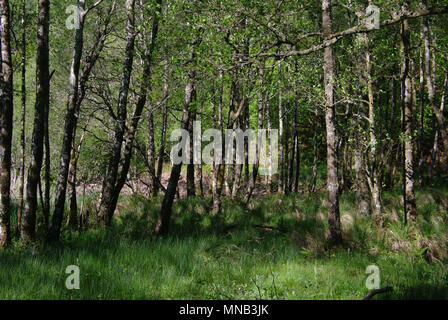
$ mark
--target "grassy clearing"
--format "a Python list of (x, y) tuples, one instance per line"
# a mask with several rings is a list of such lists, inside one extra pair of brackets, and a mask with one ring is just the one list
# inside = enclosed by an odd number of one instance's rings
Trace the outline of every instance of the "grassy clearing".
[[(211, 199), (202, 200), (194, 198), (180, 201), (175, 205), (171, 236), (152, 241), (150, 232), (153, 228), (161, 199), (150, 200), (137, 196), (120, 198), (119, 209), (120, 214), (109, 231), (93, 230), (80, 233), (65, 229), (63, 242), (56, 246), (38, 245), (33, 248), (23, 248), (16, 242), (12, 248), (0, 253), (0, 299), (360, 299), (369, 291), (365, 286), (367, 265), (375, 264), (380, 268), (381, 286), (392, 286), (394, 291), (377, 297), (384, 299), (448, 299), (448, 274), (445, 266), (447, 251), (447, 231), (443, 201), (448, 193), (445, 187), (436, 187), (418, 191), (419, 219), (415, 225), (406, 227), (399, 221), (400, 204), (399, 192), (385, 193), (386, 228), (378, 230), (371, 224), (370, 219), (357, 214), (355, 196), (346, 193), (340, 201), (345, 244), (338, 248), (330, 248), (325, 241), (326, 226), (325, 194), (287, 196), (283, 198), (273, 195), (260, 200), (253, 200), (246, 210), (231, 201), (224, 202), (224, 213), (218, 217), (210, 217), (206, 212)], [(70, 265), (78, 265), (81, 271), (80, 290), (69, 291), (65, 287), (65, 268)], [(259, 225), (275, 227), (281, 230), (260, 228)]]

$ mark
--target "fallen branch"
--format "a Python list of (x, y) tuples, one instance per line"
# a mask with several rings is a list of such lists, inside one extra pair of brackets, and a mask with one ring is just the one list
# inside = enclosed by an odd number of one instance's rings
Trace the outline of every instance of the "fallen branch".
[(373, 290), (368, 293), (362, 300), (369, 300), (376, 295), (382, 293), (384, 293), (392, 291), (394, 289), (391, 287), (383, 287), (385, 288), (375, 289)]
[(280, 228), (271, 226), (263, 225), (253, 225), (253, 227), (258, 228), (260, 228), (268, 230), (273, 230), (281, 232), (287, 232), (287, 230)]

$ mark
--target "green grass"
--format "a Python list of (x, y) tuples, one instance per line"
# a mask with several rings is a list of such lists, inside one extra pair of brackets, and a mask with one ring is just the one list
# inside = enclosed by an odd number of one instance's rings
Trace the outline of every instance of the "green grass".
[[(207, 213), (211, 201), (194, 198), (178, 202), (174, 207), (174, 217), (170, 236), (156, 240), (152, 240), (151, 233), (160, 204), (160, 199), (148, 200), (140, 196), (122, 197), (118, 207), (120, 214), (108, 231), (93, 229), (83, 232), (64, 230), (62, 243), (52, 246), (39, 244), (34, 248), (26, 248), (17, 243), (11, 248), (0, 253), (0, 299), (360, 299), (369, 291), (365, 286), (367, 266), (374, 264), (380, 268), (381, 286), (392, 286), (395, 291), (376, 297), (383, 299), (448, 299), (448, 280), (445, 266), (447, 230), (441, 200), (448, 194), (445, 187), (418, 191), (419, 219), (415, 225), (404, 226), (393, 218), (393, 210), (400, 212), (399, 196), (393, 192), (385, 194), (386, 228), (378, 231), (367, 218), (357, 214), (355, 196), (345, 193), (341, 199), (341, 211), (345, 242), (343, 246), (333, 248), (326, 243), (327, 224), (324, 204), (325, 194), (279, 196), (271, 195), (261, 200), (255, 198), (245, 210), (234, 202), (224, 201), (224, 214), (211, 218)], [(66, 290), (66, 268), (69, 264), (81, 267), (80, 290)], [(254, 227), (261, 224), (281, 228), (281, 231)]]

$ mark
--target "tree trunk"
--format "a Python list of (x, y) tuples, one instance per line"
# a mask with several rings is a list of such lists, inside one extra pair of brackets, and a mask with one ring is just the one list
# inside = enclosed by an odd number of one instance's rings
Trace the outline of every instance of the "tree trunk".
[[(173, 203), (177, 188), (182, 166), (182, 163), (174, 163), (172, 167), (171, 173), (168, 185), (162, 202), (162, 206), (157, 221), (155, 231), (155, 236), (165, 235), (168, 231), (171, 218), (171, 212)], [(182, 121), (181, 124), (181, 129), (187, 130), (190, 121), (189, 116), (190, 115), (189, 108), (194, 99), (195, 93), (195, 86), (196, 70), (194, 66), (188, 70), (188, 81), (186, 86)], [(190, 61), (194, 61), (196, 56), (194, 49), (193, 49), (190, 55)], [(185, 151), (184, 147), (183, 151)]]
[(278, 103), (279, 115), (278, 113), (279, 119), (279, 141), (280, 139), (279, 148), (279, 158), (278, 191), (279, 194), (284, 194), (285, 190), (284, 189), (284, 142), (285, 144), (284, 137), (284, 121), (283, 116), (284, 116), (282, 96), (282, 87), (281, 89), (282, 83), (281, 84), (282, 77), (281, 79), (282, 67), (280, 59), (278, 62)]
[(372, 197), (372, 212), (375, 220), (381, 219), (382, 213), (381, 193), (380, 170), (378, 163), (378, 145), (377, 132), (376, 117), (374, 107), (373, 85), (371, 71), (372, 73), (371, 61), (371, 57), (369, 45), (369, 38), (367, 34), (361, 34), (365, 45), (365, 54), (366, 76), (368, 91), (369, 128), (370, 141), (369, 168), (369, 184)]
[(284, 169), (284, 173), (283, 178), (284, 176), (283, 189), (285, 194), (289, 194), (290, 193), (289, 184), (289, 173), (290, 163), (289, 159), (290, 155), (290, 144), (289, 146), (290, 140), (290, 125), (289, 127), (290, 121), (290, 112), (284, 112)]
[(26, 0), (22, 0), (22, 15), (21, 19), (22, 35), (21, 33), (22, 41), (22, 47), (21, 76), (21, 124), (20, 130), (21, 134), (20, 139), (20, 166), (19, 189), (17, 216), (16, 234), (20, 237), (24, 198), (25, 170), (25, 151), (26, 143), (25, 138), (26, 110), (27, 97), (26, 86), (26, 64), (27, 60), (26, 49), (27, 44), (26, 41), (27, 28), (26, 13)]
[[(245, 139), (244, 144), (244, 178), (241, 187), (248, 187), (250, 174), (249, 165), (249, 141)], [(246, 132), (247, 129), (249, 129), (250, 123), (249, 97), (250, 93), (248, 91), (247, 98), (247, 106), (245, 107), (243, 112), (243, 116), (241, 120), (241, 129)]]
[[(435, 75), (431, 71), (431, 50), (430, 46), (429, 23), (427, 17), (423, 17), (423, 31), (425, 50), (425, 68), (426, 78), (428, 93), (429, 102), (430, 104), (438, 124), (438, 129), (444, 148), (445, 152), (448, 152), (448, 136), (446, 128), (444, 114), (440, 110), (436, 104), (436, 96)], [(435, 60), (433, 63), (433, 68), (435, 68)], [(423, 1), (423, 2), (426, 7), (426, 1)]]
[(135, 30), (135, 14), (134, 10), (135, 4), (135, 0), (126, 0), (127, 23), (126, 28), (126, 43), (125, 56), (123, 66), (123, 71), (119, 95), (117, 111), (117, 117), (114, 132), (114, 138), (109, 160), (108, 169), (104, 178), (100, 206), (97, 214), (99, 222), (104, 226), (111, 223), (114, 212), (113, 201), (116, 183), (118, 175), (118, 169), (121, 157), (121, 150), (123, 142), (127, 115), (127, 111), (128, 95), (129, 91), (131, 74), (133, 67), (134, 53), (136, 33)]
[[(190, 140), (189, 138), (190, 147), (189, 152), (190, 150), (190, 161), (187, 166), (187, 197), (191, 197), (196, 195), (195, 188), (195, 166), (193, 162), (194, 157), (193, 156), (194, 152), (193, 135), (193, 125), (196, 120), (196, 110), (189, 110), (189, 120), (188, 129)], [(196, 90), (194, 89), (192, 93), (192, 102), (196, 100)]]
[[(339, 192), (338, 169), (337, 141), (336, 122), (334, 99), (334, 82), (335, 78), (334, 71), (334, 66), (333, 51), (331, 46), (327, 46), (324, 50), (324, 75), (326, 103), (326, 122), (327, 144), (327, 168), (328, 208), (328, 220), (330, 235), (329, 241), (335, 244), (342, 242), (342, 238), (339, 207)], [(331, 5), (331, 0), (322, 0), (322, 25), (325, 41), (328, 41), (328, 37), (332, 34)]]
[[(229, 105), (230, 105), (228, 116), (227, 129), (236, 129), (235, 122), (238, 117), (237, 115), (240, 103), (240, 98), (239, 85), (237, 80), (238, 76), (237, 70), (234, 69), (232, 75), (232, 80)], [(235, 166), (234, 161), (235, 157), (234, 152), (235, 147), (233, 142), (225, 147), (226, 153), (228, 148), (232, 148), (233, 159), (226, 159), (231, 162), (225, 164), (225, 192), (227, 196), (231, 197), (233, 193), (232, 191), (235, 172)], [(236, 52), (233, 53), (236, 55)]]
[(402, 77), (402, 85), (404, 92), (404, 98), (403, 102), (404, 116), (403, 120), (405, 137), (404, 146), (404, 166), (405, 188), (406, 201), (405, 202), (405, 214), (406, 220), (411, 219), (415, 219), (417, 215), (414, 191), (414, 168), (413, 147), (412, 116), (413, 104), (412, 93), (411, 72), (410, 68), (411, 64), (410, 33), (409, 20), (403, 20), (401, 28), (401, 34), (403, 54)]
[[(154, 17), (152, 28), (150, 35), (150, 39), (145, 39), (145, 57), (143, 62), (144, 68), (142, 81), (140, 87), (140, 93), (128, 132), (124, 150), (124, 154), (121, 163), (121, 169), (114, 187), (112, 200), (109, 207), (113, 215), (117, 204), (119, 195), (125, 183), (126, 183), (132, 157), (132, 153), (139, 122), (147, 99), (148, 90), (151, 86), (151, 71), (155, 42), (158, 33), (159, 19), (161, 7), (161, 0), (158, 0), (157, 12)], [(153, 110), (149, 110), (150, 113), (148, 121), (148, 132), (149, 138), (148, 149), (151, 153), (148, 158), (149, 169), (151, 174), (151, 179), (153, 186), (153, 192), (155, 195), (155, 187), (159, 182), (155, 175), (154, 163), (155, 151), (154, 145), (153, 114)]]
[[(196, 164), (195, 167), (195, 177), (196, 193), (199, 197), (203, 197), (204, 193), (203, 182), (203, 176), (202, 155), (202, 151), (200, 147), (196, 146), (198, 153), (200, 164)], [(203, 102), (202, 100), (197, 120), (201, 123), (202, 123)], [(199, 140), (201, 140), (202, 136), (200, 136), (202, 135), (198, 136)], [(202, 128), (200, 128), (200, 132), (202, 132)]]
[(1, 45), (0, 82), (0, 126), (1, 130), (0, 137), (0, 249), (4, 248), (9, 245), (11, 241), (10, 222), (10, 196), (11, 174), (11, 159), (13, 119), (13, 75), (11, 49), (10, 34), (11, 34), (10, 13), (9, 0), (0, 0), (0, 41)]
[(32, 144), (32, 151), (30, 165), (28, 171), (26, 190), (25, 210), (23, 215), (21, 239), (24, 243), (35, 240), (36, 213), (37, 203), (37, 191), (43, 158), (44, 126), (45, 109), (49, 104), (50, 84), (49, 61), (49, 28), (50, 6), (50, 0), (38, 0), (38, 7), (37, 47), (36, 70), (36, 98)]
[[(244, 115), (249, 107), (249, 102), (248, 98), (249, 96), (247, 93), (247, 96), (241, 100), (239, 109), (237, 112), (238, 116), (233, 123), (233, 129), (235, 130), (240, 129), (244, 129)], [(234, 170), (232, 190), (232, 198), (234, 199), (238, 196), (241, 186), (241, 181), (243, 169), (243, 164), (236, 163), (233, 166)], [(237, 151), (235, 148), (236, 144), (237, 143), (233, 143), (235, 151)]]
[(84, 24), (86, 15), (85, 10), (85, 0), (78, 0), (79, 22), (79, 26), (76, 30), (74, 47), (72, 60), (69, 77), (69, 90), (62, 147), (60, 159), (60, 166), (57, 181), (54, 214), (53, 212), (52, 222), (48, 237), (49, 241), (57, 241), (59, 238), (64, 211), (68, 175), (70, 163), (70, 157), (72, 150), (75, 128), (77, 121), (76, 114), (79, 84), (79, 75), (84, 43)]
[[(221, 210), (221, 201), (220, 197), (222, 189), (222, 183), (219, 187), (219, 176), (222, 168), (223, 168), (222, 164), (217, 164), (215, 160), (213, 161), (212, 186), (212, 199), (213, 203), (212, 214), (214, 215), (218, 214)], [(214, 117), (215, 126), (222, 134), (223, 130), (223, 84), (223, 73), (221, 70), (219, 74), (218, 105), (218, 110), (217, 117)], [(223, 159), (223, 152), (221, 155), (221, 163)], [(222, 142), (221, 146), (224, 146), (224, 142)], [(214, 150), (217, 148), (216, 144)], [(215, 159), (215, 154), (213, 158)]]
[[(301, 156), (300, 143), (299, 136), (299, 132), (297, 131), (295, 140), (297, 141), (295, 142), (296, 148), (296, 169), (295, 174), (294, 187), (293, 191), (296, 193), (299, 192), (299, 182), (300, 174)], [(296, 124), (296, 130), (299, 130), (298, 129)]]
[[(97, 31), (95, 43), (90, 51), (85, 55), (83, 68), (80, 75), (81, 58), (83, 53), (84, 33), (84, 26), (86, 17), (89, 11), (85, 7), (85, 1), (78, 1), (79, 19), (79, 25), (76, 30), (73, 54), (69, 80), (69, 93), (67, 103), (67, 109), (65, 121), (64, 134), (60, 159), (60, 166), (58, 176), (56, 189), (55, 206), (52, 222), (52, 226), (49, 233), (48, 238), (54, 241), (58, 240), (62, 223), (66, 194), (67, 182), (69, 185), (69, 192), (70, 208), (69, 221), (71, 226), (75, 228), (75, 216), (77, 216), (76, 177), (76, 173), (77, 161), (79, 157), (79, 151), (74, 150), (74, 142), (76, 137), (77, 125), (81, 105), (86, 95), (86, 86), (92, 70), (95, 65), (104, 46), (107, 34), (107, 29), (113, 12), (115, 8), (115, 2), (110, 7), (103, 27)], [(78, 149), (81, 147), (82, 137)]]
[[(294, 99), (293, 106), (293, 110), (291, 122), (292, 122), (291, 135), (291, 152), (289, 168), (288, 179), (288, 192), (297, 192), (297, 190), (294, 186), (294, 161), (298, 155), (298, 147), (297, 124), (297, 103)], [(296, 171), (300, 170), (296, 167)]]
[(258, 130), (257, 139), (257, 143), (255, 147), (255, 162), (253, 166), (252, 173), (249, 182), (248, 188), (245, 196), (243, 200), (243, 204), (247, 204), (249, 201), (255, 189), (258, 174), (260, 158), (261, 158), (260, 153), (263, 149), (259, 149), (261, 148), (263, 142), (262, 135), (261, 129), (262, 131), (264, 120), (264, 100), (263, 91), (265, 72), (263, 65), (260, 71), (260, 84), (258, 92), (258, 99), (257, 122), (257, 132)]
[(84, 207), (85, 201), (85, 197), (86, 185), (84, 181), (83, 186), (83, 188), (81, 204), (79, 219), (79, 230), (82, 230), (86, 228), (87, 227), (88, 219), (88, 213), (85, 212)]
[[(67, 225), (74, 228), (77, 220), (78, 212), (76, 187), (77, 183), (77, 166), (80, 154), (82, 143), (85, 136), (85, 129), (79, 142), (77, 149), (75, 149), (75, 143), (77, 128), (77, 124), (81, 105), (85, 97), (87, 88), (86, 86), (92, 70), (96, 63), (104, 47), (104, 44), (108, 34), (108, 27), (110, 23), (110, 20), (115, 9), (115, 1), (109, 8), (103, 27), (97, 29), (95, 40), (91, 50), (86, 54), (84, 58), (82, 71), (79, 78), (79, 84), (78, 95), (76, 100), (75, 117), (75, 123), (73, 129), (69, 171), (68, 173), (69, 203), (70, 212), (68, 217), (68, 221)], [(81, 211), (78, 227), (81, 229), (85, 227), (86, 223), (86, 217)], [(85, 190), (85, 183), (84, 185), (84, 192)]]
[[(419, 120), (418, 143), (418, 162), (419, 184), (421, 188), (424, 183), (424, 175), (423, 177), (424, 171), (423, 169), (424, 165), (424, 148), (423, 144), (424, 132), (424, 120), (425, 96), (425, 52), (424, 48), (420, 47), (419, 72), (419, 82), (420, 104)], [(422, 19), (422, 28), (421, 37), (423, 40), (424, 36), (423, 30), (424, 28)]]
[[(42, 211), (43, 221), (46, 234), (50, 227), (50, 199), (51, 177), (51, 155), (49, 135), (49, 110), (50, 106), (49, 104), (45, 106), (44, 125), (44, 156), (45, 154), (44, 163), (44, 169), (45, 167), (44, 176), (45, 185), (44, 198), (44, 204), (42, 207)], [(52, 76), (50, 73), (50, 82)]]
[(387, 163), (387, 169), (386, 171), (384, 185), (386, 189), (390, 189), (393, 187), (395, 180), (395, 174), (397, 170), (397, 164), (399, 157), (399, 152), (393, 152), (394, 148), (399, 148), (399, 144), (396, 143), (393, 138), (396, 136), (396, 122), (395, 117), (396, 119), (397, 105), (398, 105), (397, 100), (397, 82), (394, 76), (392, 79), (391, 112), (388, 129), (390, 134), (391, 139), (388, 143), (388, 154), (392, 156), (392, 159), (388, 165)]
[(153, 110), (150, 110), (148, 114), (147, 127), (148, 142), (147, 155), (147, 161), (149, 165), (149, 172), (150, 176), (149, 185), (148, 196), (156, 194), (155, 187), (156, 184), (155, 179), (155, 150), (154, 127), (154, 119)]
[(313, 164), (312, 175), (311, 179), (310, 188), (309, 188), (311, 192), (315, 192), (316, 188), (317, 176), (318, 156), (318, 112), (317, 107), (315, 111), (315, 116), (316, 122), (314, 127), (313, 148)]
[(270, 102), (268, 98), (268, 91), (266, 94), (265, 103), (265, 107), (267, 120), (268, 140), (268, 167), (267, 182), (266, 180), (267, 186), (266, 185), (267, 191), (267, 193), (271, 194), (272, 192), (272, 183), (273, 169), (272, 148), (272, 142), (271, 138), (272, 128), (271, 113), (271, 109)]
[[(438, 126), (435, 130), (434, 139), (434, 143), (432, 149), (431, 155), (430, 172), (429, 176), (432, 177), (432, 172), (437, 160), (437, 157), (439, 149), (439, 136), (440, 130)], [(443, 92), (441, 101), (440, 110), (442, 113), (444, 112), (446, 99), (448, 83), (448, 69), (447, 69), (444, 82)]]
[[(73, 228), (73, 229), (78, 228), (78, 215), (77, 194), (76, 190), (77, 184), (77, 166), (81, 150), (85, 135), (85, 130), (81, 135), (79, 143), (76, 149), (74, 147), (74, 142), (73, 145), (70, 159), (69, 177), (68, 181), (69, 189), (69, 209), (70, 209), (67, 222), (67, 226)], [(85, 189), (85, 183), (84, 186)]]
[[(160, 182), (162, 179), (163, 169), (163, 165), (165, 150), (167, 123), (168, 114), (167, 107), (167, 101), (169, 90), (168, 76), (169, 76), (168, 72), (169, 67), (167, 54), (165, 54), (164, 61), (164, 75), (163, 73), (164, 92), (163, 99), (164, 97), (163, 108), (163, 113), (162, 128), (160, 146), (158, 157), (157, 174), (157, 178)], [(159, 187), (157, 183), (155, 187), (155, 193), (159, 193)]]
[(365, 170), (365, 161), (364, 161), (361, 149), (361, 145), (357, 144), (355, 147), (355, 152), (354, 156), (355, 162), (355, 171), (357, 183), (356, 186), (356, 194), (358, 202), (358, 208), (360, 213), (365, 214), (370, 214), (370, 209), (369, 192), (367, 180), (367, 176)]

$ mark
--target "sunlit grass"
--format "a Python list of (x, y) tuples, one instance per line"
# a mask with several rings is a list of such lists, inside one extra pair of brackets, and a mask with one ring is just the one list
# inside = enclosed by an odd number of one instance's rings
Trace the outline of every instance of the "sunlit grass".
[[(154, 240), (151, 233), (160, 204), (160, 198), (151, 201), (142, 197), (121, 197), (120, 214), (109, 231), (93, 230), (82, 232), (65, 230), (61, 244), (51, 246), (40, 244), (35, 247), (23, 248), (16, 242), (13, 248), (0, 252), (0, 299), (361, 299), (369, 290), (365, 287), (367, 265), (376, 264), (380, 270), (381, 286), (392, 286), (394, 291), (377, 297), (387, 299), (448, 299), (445, 238), (447, 229), (443, 219), (444, 212), (437, 201), (447, 193), (441, 190), (434, 201), (423, 191), (418, 193), (420, 218), (415, 226), (405, 226), (399, 221), (387, 221), (385, 230), (377, 231), (368, 218), (357, 214), (355, 198), (350, 194), (341, 198), (341, 213), (348, 222), (343, 221), (345, 244), (335, 248), (328, 245), (325, 239), (327, 224), (325, 211), (321, 195), (293, 195), (282, 197), (271, 195), (262, 200), (256, 199), (245, 209), (230, 201), (224, 201), (224, 214), (213, 218), (207, 214), (210, 201), (196, 198), (181, 201), (174, 206), (174, 217), (171, 236)], [(66, 267), (70, 265), (80, 266), (80, 290), (66, 290)], [(387, 195), (386, 218), (394, 203), (399, 207), (399, 201)], [(262, 229), (257, 225), (265, 225), (281, 229)], [(431, 261), (428, 251), (435, 257)]]

